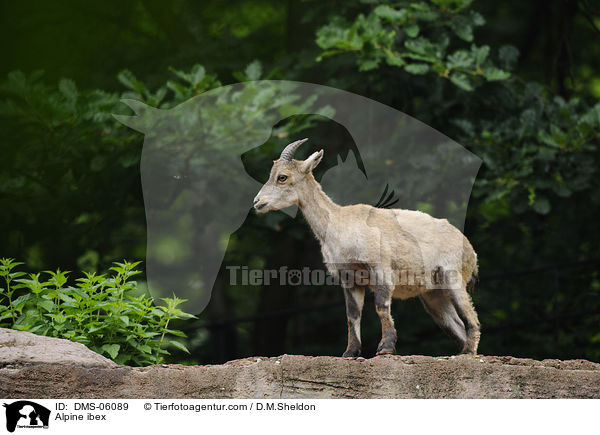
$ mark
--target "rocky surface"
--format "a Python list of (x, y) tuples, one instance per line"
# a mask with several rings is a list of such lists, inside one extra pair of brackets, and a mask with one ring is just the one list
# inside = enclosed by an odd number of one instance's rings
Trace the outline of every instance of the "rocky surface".
[(19, 398), (600, 398), (600, 364), (582, 360), (561, 361), (557, 360), (540, 361), (509, 357), (485, 356), (431, 357), (425, 356), (383, 356), (370, 359), (286, 355), (270, 358), (248, 358), (219, 365), (196, 366), (162, 365), (139, 368), (120, 366), (77, 343), (0, 328), (0, 398)]
[(45, 364), (62, 364), (79, 365), (85, 367), (116, 367), (114, 362), (88, 349), (85, 345), (67, 340), (45, 337), (26, 332), (0, 328), (0, 368), (8, 365)]

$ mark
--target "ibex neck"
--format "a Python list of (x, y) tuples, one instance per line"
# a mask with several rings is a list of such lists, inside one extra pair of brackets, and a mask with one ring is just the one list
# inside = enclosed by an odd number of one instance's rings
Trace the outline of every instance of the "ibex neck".
[(304, 182), (298, 189), (299, 207), (308, 223), (318, 239), (322, 242), (324, 241), (328, 226), (331, 222), (340, 206), (334, 203), (323, 191), (319, 183), (314, 178), (312, 174), (308, 174)]

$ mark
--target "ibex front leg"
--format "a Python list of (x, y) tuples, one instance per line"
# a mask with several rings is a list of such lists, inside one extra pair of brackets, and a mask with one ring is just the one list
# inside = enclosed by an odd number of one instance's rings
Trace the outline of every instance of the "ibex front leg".
[(373, 288), (375, 299), (375, 305), (376, 311), (380, 319), (382, 327), (382, 338), (377, 349), (377, 355), (390, 354), (394, 353), (397, 336), (393, 319), (391, 313), (392, 287), (382, 285), (380, 286), (374, 286)]
[(342, 356), (345, 357), (357, 357), (361, 355), (361, 334), (360, 327), (362, 311), (364, 303), (365, 287), (355, 286), (350, 288), (344, 288), (344, 292), (346, 308), (348, 329), (348, 344), (346, 350)]

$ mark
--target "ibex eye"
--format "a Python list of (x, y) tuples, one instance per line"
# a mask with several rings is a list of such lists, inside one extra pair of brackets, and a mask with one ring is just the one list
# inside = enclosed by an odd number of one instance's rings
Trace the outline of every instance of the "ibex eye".
[(284, 182), (286, 181), (288, 177), (285, 175), (279, 175), (277, 179), (278, 182)]

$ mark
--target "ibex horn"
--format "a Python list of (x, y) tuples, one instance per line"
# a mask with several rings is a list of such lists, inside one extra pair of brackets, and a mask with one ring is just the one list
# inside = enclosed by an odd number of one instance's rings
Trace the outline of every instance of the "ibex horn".
[(287, 161), (291, 161), (296, 151), (301, 144), (308, 140), (308, 138), (305, 138), (291, 143), (285, 147), (281, 154), (280, 159)]

